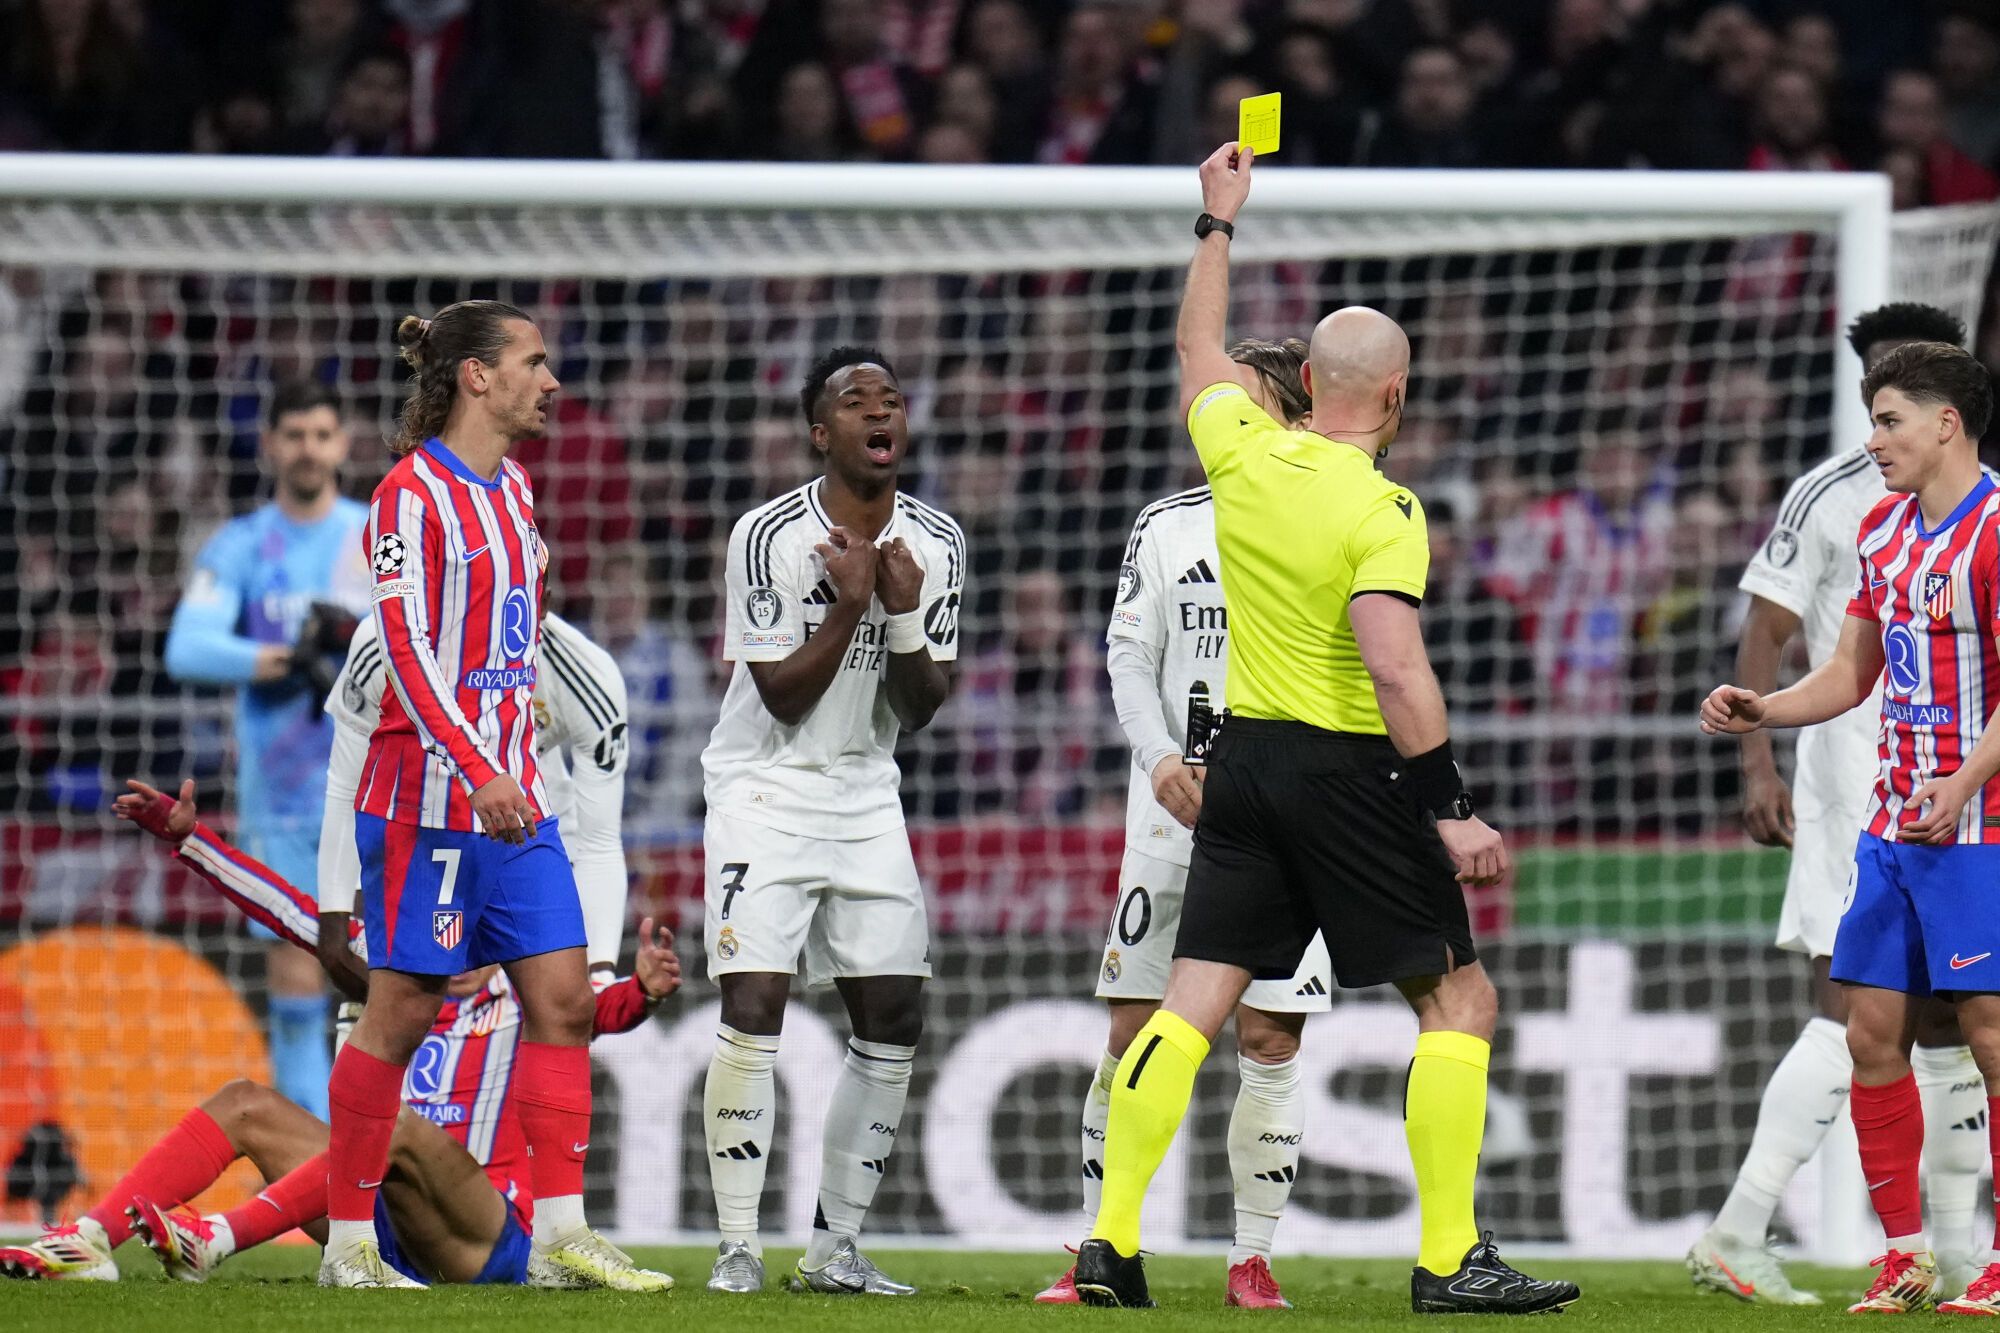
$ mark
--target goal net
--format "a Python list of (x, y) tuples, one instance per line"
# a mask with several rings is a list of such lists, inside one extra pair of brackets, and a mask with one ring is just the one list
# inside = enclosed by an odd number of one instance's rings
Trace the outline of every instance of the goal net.
[[(25, 1226), (50, 1186), (49, 1126), (77, 1155), (76, 1210), (204, 1092), (232, 1076), (264, 1077), (262, 947), (205, 887), (105, 812), (124, 778), (196, 779), (219, 828), (234, 827), (229, 700), (168, 679), (160, 644), (195, 548), (221, 521), (263, 499), (256, 429), (277, 380), (310, 376), (337, 388), (357, 442), (345, 486), (364, 497), (384, 470), (402, 378), (390, 339), (399, 316), (474, 295), (508, 298), (539, 320), (563, 385), (547, 440), (523, 448), (553, 552), (553, 604), (618, 657), (633, 698), (627, 821), (633, 911), (676, 922), (686, 954), (701, 954), (700, 751), (717, 711), (722, 544), (734, 518), (812, 472), (796, 388), (814, 354), (841, 342), (877, 343), (895, 363), (912, 408), (911, 488), (963, 524), (971, 566), (956, 692), (934, 726), (903, 746), (906, 804), (937, 932), (925, 1047), (899, 1149), (868, 1225), (876, 1235), (1046, 1247), (1080, 1235), (1076, 1120), (1106, 1024), (1091, 991), (1120, 856), (1128, 758), (1110, 703), (1101, 645), (1123, 541), (1143, 505), (1200, 479), (1177, 414), (1172, 332), (1195, 206), (1193, 172), (405, 166), (135, 163), (125, 169), (21, 158), (0, 176), (0, 1040), (0, 1158), (18, 1163), (0, 1221)], [(1694, 734), (1694, 702), (1727, 674), (1743, 603), (1733, 586), (1792, 476), (1865, 432), (1844, 322), (1889, 294), (1945, 304), (1975, 326), (2000, 212), (1982, 207), (1888, 217), (1874, 179), (1269, 172), (1235, 242), (1233, 333), (1302, 336), (1327, 309), (1362, 301), (1397, 317), (1415, 343), (1409, 408), (1386, 469), (1425, 498), (1435, 552), (1425, 626), (1480, 802), (1515, 847), (1515, 881), (1473, 901), (1483, 953), (1505, 996), (1482, 1181), (1482, 1214), (1509, 1238), (1604, 1254), (1678, 1254), (1719, 1202), (1748, 1139), (1762, 1080), (1807, 1011), (1803, 964), (1770, 947), (1786, 860), (1740, 835), (1736, 750)], [(1391, 994), (1353, 993), (1308, 1026), (1306, 1154), (1280, 1250), (1408, 1253), (1416, 1233), (1399, 1106), (1413, 1023)], [(591, 1209), (632, 1240), (701, 1232), (713, 1224), (698, 1111), (716, 1004), (697, 964), (686, 989), (640, 1032), (599, 1042)], [(767, 1225), (802, 1234), (812, 1215), (819, 1126), (845, 1033), (836, 1005), (812, 995), (787, 1020)], [(1236, 1075), (1222, 1057), (1204, 1070), (1186, 1131), (1155, 1188), (1147, 1244), (1166, 1249), (1225, 1238), (1232, 1222), (1223, 1130)], [(1780, 1219), (1810, 1244), (1820, 1223), (1810, 1172)]]

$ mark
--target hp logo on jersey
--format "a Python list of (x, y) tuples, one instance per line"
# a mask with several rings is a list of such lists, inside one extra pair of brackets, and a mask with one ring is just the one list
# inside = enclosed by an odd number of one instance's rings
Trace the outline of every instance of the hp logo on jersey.
[(527, 654), (533, 638), (533, 617), (529, 594), (525, 588), (515, 587), (509, 591), (502, 608), (502, 648), (509, 659), (520, 659)]
[(1923, 687), (1922, 662), (1922, 651), (1915, 632), (1907, 622), (1892, 623), (1884, 635), (1884, 648), (1889, 685), (1895, 693), (1907, 696), (1915, 693)]

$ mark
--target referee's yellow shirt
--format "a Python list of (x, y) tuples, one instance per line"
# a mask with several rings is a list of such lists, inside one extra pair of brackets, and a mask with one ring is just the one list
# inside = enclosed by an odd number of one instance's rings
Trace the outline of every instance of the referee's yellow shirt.
[(1373, 686), (1361, 657), (1349, 616), (1350, 599), (1362, 592), (1385, 592), (1420, 601), (1430, 563), (1425, 515), (1414, 494), (1381, 476), (1368, 452), (1314, 433), (1288, 430), (1260, 409), (1240, 385), (1224, 381), (1201, 391), (1190, 408), (1187, 425), (1207, 473), (1214, 500), (1216, 536), (1229, 622), (1228, 708), (1234, 715), (1297, 721), (1340, 733), (1387, 734)]

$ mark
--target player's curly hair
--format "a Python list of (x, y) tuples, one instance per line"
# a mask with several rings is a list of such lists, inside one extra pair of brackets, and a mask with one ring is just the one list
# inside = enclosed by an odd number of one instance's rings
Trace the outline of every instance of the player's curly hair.
[(1237, 341), (1226, 350), (1232, 360), (1255, 370), (1266, 385), (1279, 408), (1285, 425), (1297, 425), (1311, 410), (1311, 400), (1304, 386), (1302, 368), (1310, 354), (1308, 344), (1299, 338), (1288, 338), (1278, 342), (1248, 338)]
[(398, 455), (406, 455), (440, 433), (458, 396), (459, 366), (469, 357), (494, 366), (510, 340), (506, 321), (530, 318), (511, 304), (493, 300), (467, 300), (448, 305), (429, 319), (407, 314), (399, 323), (395, 334), (401, 356), (414, 372), (401, 415), (401, 430), (390, 448)]
[(893, 366), (879, 349), (865, 345), (844, 345), (833, 348), (818, 358), (807, 370), (800, 392), (801, 407), (808, 425), (818, 424), (821, 414), (821, 401), (829, 380), (834, 373), (853, 365), (870, 364), (881, 366), (888, 374), (892, 383), (900, 383)]
[(1848, 340), (1855, 353), (1865, 360), (1870, 347), (1883, 342), (1937, 342), (1963, 347), (1967, 341), (1967, 328), (1956, 316), (1935, 306), (1914, 302), (1894, 302), (1867, 311), (1855, 319), (1848, 329)]
[(1992, 376), (1985, 366), (1960, 346), (1934, 341), (1907, 343), (1889, 352), (1867, 373), (1862, 384), (1863, 402), (1872, 408), (1876, 393), (1885, 388), (1894, 388), (1915, 402), (1934, 405), (1947, 404), (1958, 412), (1965, 436), (1976, 442), (1982, 438), (1993, 417), (1995, 399)]

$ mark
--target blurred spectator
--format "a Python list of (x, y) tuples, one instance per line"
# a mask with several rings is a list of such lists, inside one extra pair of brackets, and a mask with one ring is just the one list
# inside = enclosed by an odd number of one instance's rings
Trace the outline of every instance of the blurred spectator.
[(285, 139), (280, 111), (274, 98), (264, 88), (238, 88), (197, 111), (192, 130), (192, 149), (198, 153), (224, 155), (237, 154), (266, 154), (281, 151)]
[(932, 128), (954, 130), (964, 137), (953, 145), (959, 155), (941, 159), (949, 161), (981, 161), (993, 159), (996, 151), (995, 140), (1003, 118), (991, 78), (981, 67), (970, 63), (956, 65), (946, 71), (940, 79), (933, 109)]
[(1949, 135), (1959, 148), (1979, 162), (1990, 164), (2000, 161), (2000, 18), (1988, 6), (1956, 5), (1937, 24), (1932, 65), (1947, 102)]
[[(460, 139), (473, 85), (462, 78), (463, 66), (474, 49), (473, 0), (380, 0), (388, 20), (388, 40), (407, 54), (409, 88), (406, 133), (408, 150), (422, 155), (453, 147)], [(547, 35), (538, 29), (542, 14), (507, 0), (496, 0), (488, 16), (531, 43)]]
[(1111, 0), (1085, 0), (1069, 17), (1060, 46), (1052, 104), (1037, 156), (1044, 163), (1136, 164), (1150, 161), (1154, 115), (1154, 90), (1149, 76), (1138, 68), (1138, 38), (1132, 10)]
[(1983, 201), (2000, 196), (2000, 179), (1957, 147), (1947, 135), (1943, 99), (1937, 80), (1926, 72), (1910, 70), (1893, 73), (1884, 85), (1878, 121), (1878, 134), (1884, 154), (1906, 153), (1918, 169), (1916, 205), (1946, 205)]
[(45, 147), (84, 151), (182, 148), (186, 143), (188, 88), (185, 69), (162, 68), (145, 49), (144, 11), (109, 0), (24, 0), (0, 26), (8, 86), (21, 114)]
[(289, 6), (290, 30), (274, 53), (283, 94), (283, 117), (288, 126), (302, 128), (325, 124), (341, 77), (364, 42), (366, 35), (362, 0), (293, 0)]
[(626, 788), (628, 812), (652, 829), (685, 829), (698, 824), (702, 783), (700, 753), (713, 726), (720, 701), (708, 653), (678, 616), (657, 617), (644, 562), (634, 550), (613, 548), (600, 560), (589, 635), (614, 658), (627, 683), (630, 721), (630, 756)]
[(1286, 149), (1287, 158), (1311, 165), (1334, 166), (1352, 163), (1367, 106), (1355, 88), (1345, 79), (1330, 36), (1323, 29), (1299, 23), (1283, 32), (1275, 43), (1272, 62), (1276, 86), (1284, 95)]
[(820, 0), (819, 39), (821, 57), (838, 82), (848, 121), (869, 153), (879, 157), (900, 157), (915, 139), (923, 87), (915, 74), (896, 60), (885, 42), (883, 0)]
[(1084, 812), (1091, 800), (1097, 741), (1090, 725), (1106, 716), (1108, 691), (1099, 636), (1082, 626), (1073, 594), (1054, 570), (1030, 567), (1007, 578), (997, 634), (987, 630), (965, 669), (954, 714), (960, 727), (961, 762), (970, 765), (965, 781), (983, 803), (981, 807), (1047, 819), (1074, 817)]
[(1743, 166), (1752, 171), (1843, 171), (1849, 166), (1830, 140), (1826, 92), (1808, 71), (1781, 65), (1768, 75), (1758, 95), (1755, 120), (1755, 140)]
[(1446, 700), (1454, 711), (1478, 714), (1508, 712), (1527, 704), (1532, 673), (1513, 606), (1490, 590), (1475, 559), (1474, 527), (1449, 498), (1425, 501), (1431, 557), (1421, 622), (1429, 657)]
[(1050, 93), (1044, 38), (1023, 0), (972, 0), (962, 32), (963, 53), (970, 63), (984, 72), (994, 92), (999, 113), (989, 148), (995, 161), (1024, 162), (1034, 160), (1041, 141)]
[(1480, 165), (1485, 153), (1472, 119), (1476, 91), (1457, 52), (1449, 46), (1433, 45), (1414, 49), (1404, 61), (1393, 114), (1384, 121), (1372, 139), (1367, 140), (1358, 160), (1363, 165), (1456, 168)]
[(775, 103), (775, 131), (761, 155), (779, 161), (831, 161), (854, 160), (859, 154), (858, 142), (849, 122), (836, 80), (825, 65), (808, 61), (787, 71), (778, 85)]
[(412, 151), (408, 127), (411, 101), (411, 65), (409, 55), (398, 46), (383, 44), (359, 52), (350, 60), (337, 85), (334, 100), (323, 127), (300, 136), (297, 151), (342, 157), (396, 157)]
[(1641, 432), (1626, 424), (1594, 431), (1584, 446), (1581, 483), (1538, 504), (1500, 535), (1491, 570), (1491, 588), (1515, 606), (1523, 635), (1530, 644), (1537, 681), (1551, 703), (1564, 707), (1617, 710), (1627, 702), (1627, 679), (1640, 613), (1659, 596), (1667, 570), (1672, 506), (1652, 474), (1654, 452)]

